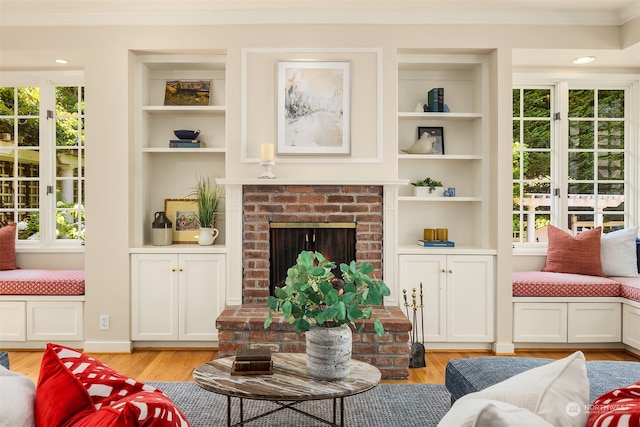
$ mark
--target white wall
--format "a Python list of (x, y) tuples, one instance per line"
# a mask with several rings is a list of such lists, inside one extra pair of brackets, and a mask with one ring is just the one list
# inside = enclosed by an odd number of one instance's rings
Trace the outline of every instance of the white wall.
[[(203, 51), (227, 50), (227, 176), (254, 177), (257, 171), (255, 164), (242, 164), (241, 142), (242, 138), (241, 116), (244, 107), (241, 96), (243, 48), (264, 48), (282, 50), (289, 48), (321, 49), (325, 48), (380, 49), (382, 53), (382, 112), (381, 135), (383, 147), (383, 164), (339, 165), (289, 164), (281, 166), (279, 173), (291, 177), (328, 173), (344, 176), (354, 173), (368, 177), (378, 177), (382, 174), (394, 175), (397, 131), (396, 54), (398, 49), (460, 50), (479, 49), (491, 55), (491, 160), (494, 165), (492, 176), (492, 223), (487, 225), (495, 237), (492, 241), (498, 251), (498, 277), (497, 343), (510, 343), (511, 332), (510, 275), (512, 269), (510, 228), (501, 225), (510, 221), (511, 175), (511, 48), (619, 48), (622, 42), (620, 29), (615, 27), (493, 26), (467, 25), (223, 25), (219, 26), (165, 27), (38, 27), (18, 28), (4, 27), (0, 29), (0, 61), (4, 54), (22, 54), (27, 64), (31, 52), (50, 51), (52, 62), (59, 49), (75, 59), (69, 67), (84, 69), (86, 85), (87, 195), (87, 228), (92, 231), (87, 236), (85, 256), (86, 284), (85, 334), (89, 350), (117, 349), (129, 342), (129, 246), (132, 240), (130, 210), (133, 194), (133, 181), (138, 171), (132, 169), (132, 134), (131, 51)], [(249, 87), (249, 134), (255, 145), (263, 142), (261, 135), (272, 136), (274, 124), (269, 117), (274, 93), (268, 85), (274, 84), (273, 69), (264, 69), (259, 61), (283, 57), (291, 58), (296, 55), (274, 55), (248, 58), (257, 67), (249, 69), (249, 76), (268, 88)], [(370, 93), (353, 100), (353, 108), (365, 111), (365, 115), (356, 115), (353, 125), (360, 132), (356, 145), (358, 153), (366, 152), (375, 139), (371, 133)], [(111, 330), (101, 332), (98, 327), (98, 314), (111, 314)], [(625, 26), (625, 43), (640, 42), (639, 32)], [(363, 76), (366, 87), (370, 87), (374, 75)], [(31, 254), (21, 254), (19, 258), (26, 263)], [(259, 109), (265, 109), (265, 117), (259, 117)], [(255, 155), (256, 145), (247, 149)]]

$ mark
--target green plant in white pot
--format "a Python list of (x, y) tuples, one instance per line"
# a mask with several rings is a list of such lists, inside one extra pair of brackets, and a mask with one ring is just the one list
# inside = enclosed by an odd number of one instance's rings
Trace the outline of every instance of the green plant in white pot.
[[(390, 295), (390, 290), (384, 282), (373, 277), (374, 267), (366, 262), (358, 264), (354, 261), (339, 266), (343, 278), (336, 278), (332, 271), (337, 266), (334, 262), (327, 260), (319, 252), (303, 251), (297, 257), (296, 264), (288, 269), (284, 287), (277, 287), (268, 300), (269, 314), (264, 323), (265, 329), (271, 325), (274, 315), (281, 311), (286, 322), (292, 325), (297, 333), (305, 332), (307, 344), (307, 365), (313, 377), (331, 380), (344, 378), (348, 374), (349, 362), (351, 357), (352, 333), (350, 325), (354, 327), (355, 332), (361, 332), (365, 323), (356, 324), (359, 320), (372, 318), (373, 306), (383, 304), (383, 297)], [(384, 327), (377, 317), (374, 321), (374, 329), (381, 337), (384, 333)], [(332, 354), (328, 349), (331, 343), (337, 344), (337, 354)]]
[(196, 198), (197, 207), (196, 214), (198, 222), (200, 226), (200, 233), (198, 237), (198, 243), (201, 245), (209, 245), (213, 244), (218, 234), (218, 230), (215, 227), (215, 222), (219, 213), (220, 200), (224, 197), (224, 188), (218, 185), (214, 180), (209, 177), (198, 177), (196, 186), (189, 195)]
[(414, 187), (414, 195), (419, 197), (430, 196), (442, 196), (444, 191), (444, 187), (442, 182), (428, 177), (427, 178), (413, 182), (411, 183)]

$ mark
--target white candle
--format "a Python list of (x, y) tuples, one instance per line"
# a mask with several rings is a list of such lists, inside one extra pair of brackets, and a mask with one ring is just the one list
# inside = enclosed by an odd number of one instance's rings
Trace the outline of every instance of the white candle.
[(272, 161), (274, 158), (274, 145), (272, 144), (261, 144), (261, 161)]

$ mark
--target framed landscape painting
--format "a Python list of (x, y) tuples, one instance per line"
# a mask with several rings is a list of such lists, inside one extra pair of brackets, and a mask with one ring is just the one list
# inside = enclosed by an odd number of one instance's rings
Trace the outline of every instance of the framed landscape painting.
[(277, 107), (277, 124), (278, 130), (277, 153), (281, 155), (286, 154), (303, 154), (342, 155), (350, 153), (350, 62), (293, 61), (293, 62), (278, 62)]
[(166, 82), (165, 89), (165, 93), (164, 106), (206, 106), (210, 105), (211, 91), (211, 80), (171, 80)]

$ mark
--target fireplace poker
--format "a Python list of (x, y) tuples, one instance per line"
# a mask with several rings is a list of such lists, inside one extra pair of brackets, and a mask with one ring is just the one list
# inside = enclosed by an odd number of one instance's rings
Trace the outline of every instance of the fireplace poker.
[(425, 349), (423, 344), (417, 342), (417, 307), (418, 309), (417, 302), (416, 288), (413, 288), (412, 296), (413, 318), (412, 333), (413, 331), (413, 342), (411, 348), (410, 367), (415, 368), (426, 367), (425, 358)]
[[(422, 338), (423, 349), (424, 347), (425, 334), (424, 331), (424, 304), (423, 285), (421, 281), (420, 284), (420, 300), (421, 318)], [(426, 365), (426, 359), (425, 361), (425, 367)]]
[[(406, 289), (403, 289), (404, 303), (404, 305), (406, 310), (407, 318), (409, 318), (409, 306), (407, 298), (407, 293)], [(413, 346), (413, 333), (411, 336), (411, 343)]]

